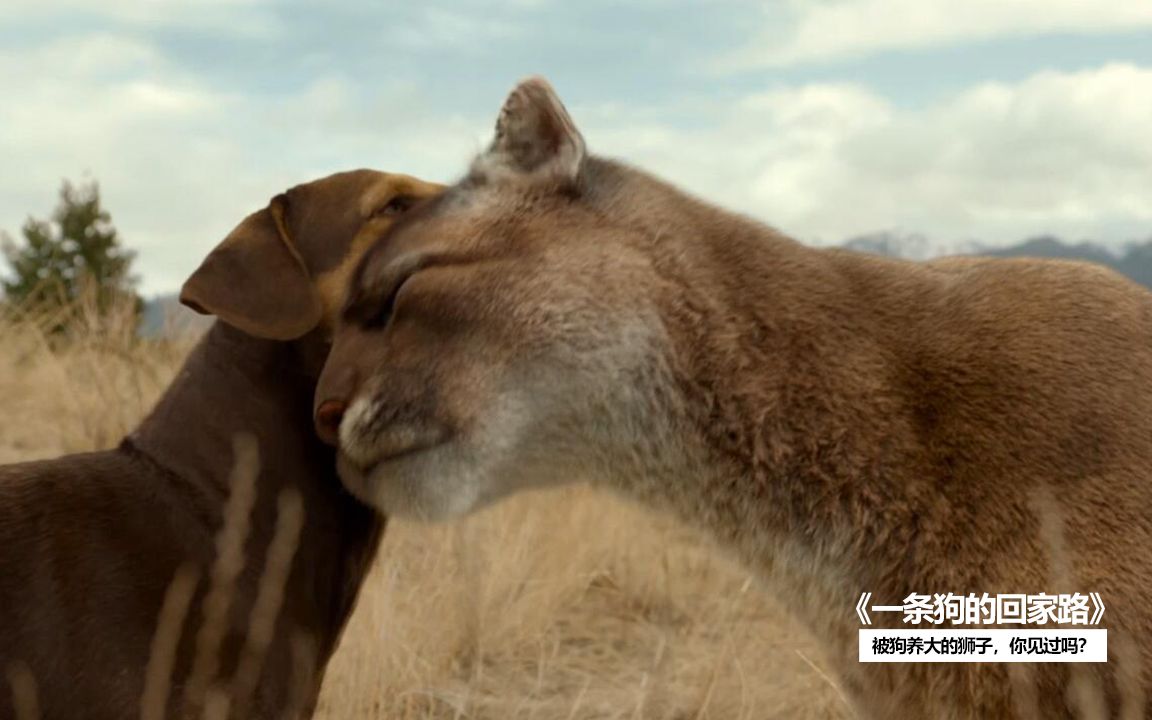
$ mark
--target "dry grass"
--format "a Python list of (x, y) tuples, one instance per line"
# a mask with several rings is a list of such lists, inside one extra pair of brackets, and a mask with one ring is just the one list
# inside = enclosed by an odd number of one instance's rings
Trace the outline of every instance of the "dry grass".
[[(439, 526), (391, 525), (357, 611), (328, 672), (318, 717), (330, 720), (352, 718), (486, 718), (490, 719), (725, 718), (841, 718), (848, 713), (822, 672), (823, 661), (816, 646), (755, 588), (749, 575), (719, 556), (702, 540), (671, 522), (585, 488), (522, 496), (459, 523)], [(179, 367), (189, 343), (136, 343), (125, 323), (96, 321), (66, 344), (50, 343), (32, 322), (0, 319), (0, 463), (113, 446), (142, 416)]]
[(390, 528), (379, 561), (325, 686), (324, 717), (435, 718), (825, 718), (846, 716), (833, 691), (812, 663), (820, 664), (815, 647), (753, 587), (751, 578), (712, 552), (705, 543), (668, 522), (588, 490), (574, 489), (520, 497), (460, 523), (431, 527), (397, 523)]

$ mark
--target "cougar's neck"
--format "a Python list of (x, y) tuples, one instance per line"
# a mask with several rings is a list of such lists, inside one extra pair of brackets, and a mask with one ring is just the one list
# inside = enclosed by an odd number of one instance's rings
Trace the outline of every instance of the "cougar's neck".
[(859, 296), (851, 259), (801, 245), (752, 220), (715, 208), (642, 177), (621, 181), (621, 187), (641, 183), (644, 208), (660, 210), (645, 221), (654, 231), (650, 255), (661, 284), (657, 301), (668, 340), (666, 362), (670, 389), (657, 412), (674, 425), (676, 461), (686, 470), (677, 477), (668, 477), (639, 490), (704, 528), (734, 550), (776, 588), (787, 588), (793, 607), (817, 623), (826, 612), (848, 617), (861, 590), (910, 570), (907, 548), (916, 535), (916, 516), (928, 493), (907, 476), (917, 462), (916, 433), (908, 428), (906, 403), (893, 378), (891, 349), (876, 317)]

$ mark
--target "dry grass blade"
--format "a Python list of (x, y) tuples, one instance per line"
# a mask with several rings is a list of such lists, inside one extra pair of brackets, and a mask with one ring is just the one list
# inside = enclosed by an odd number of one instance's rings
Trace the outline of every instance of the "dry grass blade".
[(168, 588), (159, 616), (151, 647), (144, 688), (141, 699), (141, 720), (164, 720), (170, 691), (172, 672), (184, 624), (199, 577), (199, 572), (194, 566), (186, 565), (178, 569)]
[(851, 717), (855, 717), (855, 713), (851, 704), (840, 688), (839, 684), (806, 655), (803, 651), (796, 649), (795, 652), (812, 671), (834, 692), (836, 697), (843, 706), (845, 712)]
[(1006, 671), (1011, 685), (1013, 708), (1018, 720), (1044, 720), (1040, 707), (1040, 699), (1035, 674), (1035, 665), (1030, 663), (1008, 663)]
[[(1033, 491), (1031, 498), (1032, 509), (1039, 520), (1040, 539), (1048, 551), (1050, 592), (1076, 592), (1078, 582), (1068, 550), (1064, 529), (1064, 512), (1051, 487), (1046, 483), (1040, 483)], [(1069, 706), (1074, 709), (1079, 720), (1105, 720), (1108, 716), (1107, 705), (1102, 680), (1096, 669), (1091, 664), (1069, 663), (1067, 667), (1069, 675), (1066, 695)]]
[(291, 644), (293, 660), (292, 666), (293, 670), (291, 686), (293, 694), (288, 705), (289, 710), (286, 716), (286, 720), (297, 720), (306, 716), (313, 709), (308, 706), (309, 699), (314, 696), (315, 691), (316, 665), (316, 653), (315, 644), (311, 637), (303, 632), (298, 631), (293, 634)]
[(1146, 717), (1147, 698), (1142, 679), (1143, 662), (1140, 645), (1129, 633), (1121, 630), (1113, 630), (1110, 634), (1110, 649), (1114, 655), (1112, 662), (1116, 663), (1117, 680), (1121, 703), (1119, 720), (1139, 720)]
[(257, 597), (252, 610), (246, 642), (233, 685), (232, 701), (237, 717), (246, 718), (250, 700), (258, 682), (268, 648), (272, 642), (273, 634), (282, 603), (284, 589), (298, 545), (304, 521), (304, 508), (300, 493), (294, 489), (286, 489), (279, 495), (277, 522), (260, 581)]
[(39, 706), (37, 685), (33, 675), (27, 666), (22, 663), (16, 663), (8, 667), (6, 673), (12, 694), (15, 720), (40, 720), (41, 715)]
[(228, 720), (231, 708), (231, 699), (229, 695), (219, 687), (213, 686), (207, 691), (201, 720)]
[(234, 464), (230, 483), (231, 491), (225, 510), (223, 527), (217, 537), (216, 557), (211, 574), (209, 590), (203, 602), (202, 623), (197, 636), (195, 657), (186, 690), (186, 701), (191, 709), (202, 707), (210, 687), (217, 679), (221, 646), (228, 629), (231, 606), (237, 580), (244, 567), (244, 547), (248, 534), (250, 514), (256, 498), (256, 480), (259, 470), (259, 458), (256, 440), (250, 435), (238, 435), (234, 441)]

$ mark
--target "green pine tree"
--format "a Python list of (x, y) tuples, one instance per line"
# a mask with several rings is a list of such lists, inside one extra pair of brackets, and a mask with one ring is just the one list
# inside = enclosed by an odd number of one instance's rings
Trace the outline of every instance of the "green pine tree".
[(22, 227), (23, 243), (17, 243), (5, 233), (0, 233), (0, 248), (9, 266), (9, 274), (0, 280), (7, 300), (22, 309), (52, 313), (62, 318), (55, 329), (64, 329), (69, 310), (80, 302), (92, 302), (101, 314), (125, 302), (132, 303), (138, 313), (143, 304), (135, 290), (137, 279), (130, 272), (135, 253), (123, 248), (108, 211), (102, 207), (98, 184), (94, 181), (76, 186), (65, 180), (59, 192), (59, 201), (49, 220), (29, 218)]

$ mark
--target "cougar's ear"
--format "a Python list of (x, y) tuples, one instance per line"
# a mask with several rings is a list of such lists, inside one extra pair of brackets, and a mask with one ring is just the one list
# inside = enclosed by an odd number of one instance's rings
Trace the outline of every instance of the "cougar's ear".
[(254, 336), (277, 340), (291, 340), (304, 335), (319, 324), (322, 316), (322, 300), (294, 243), (285, 222), (286, 198), (281, 195), (274, 198), (268, 207), (249, 216), (215, 248), (181, 288), (180, 302), (202, 314), (213, 314), (229, 324)]
[(551, 85), (543, 77), (535, 76), (521, 81), (512, 91), (503, 106), (497, 121), (495, 138), (487, 151), (477, 159), (474, 170), (490, 174), (520, 176), (528, 178), (567, 181), (575, 180), (585, 159), (586, 153), (584, 140)]

